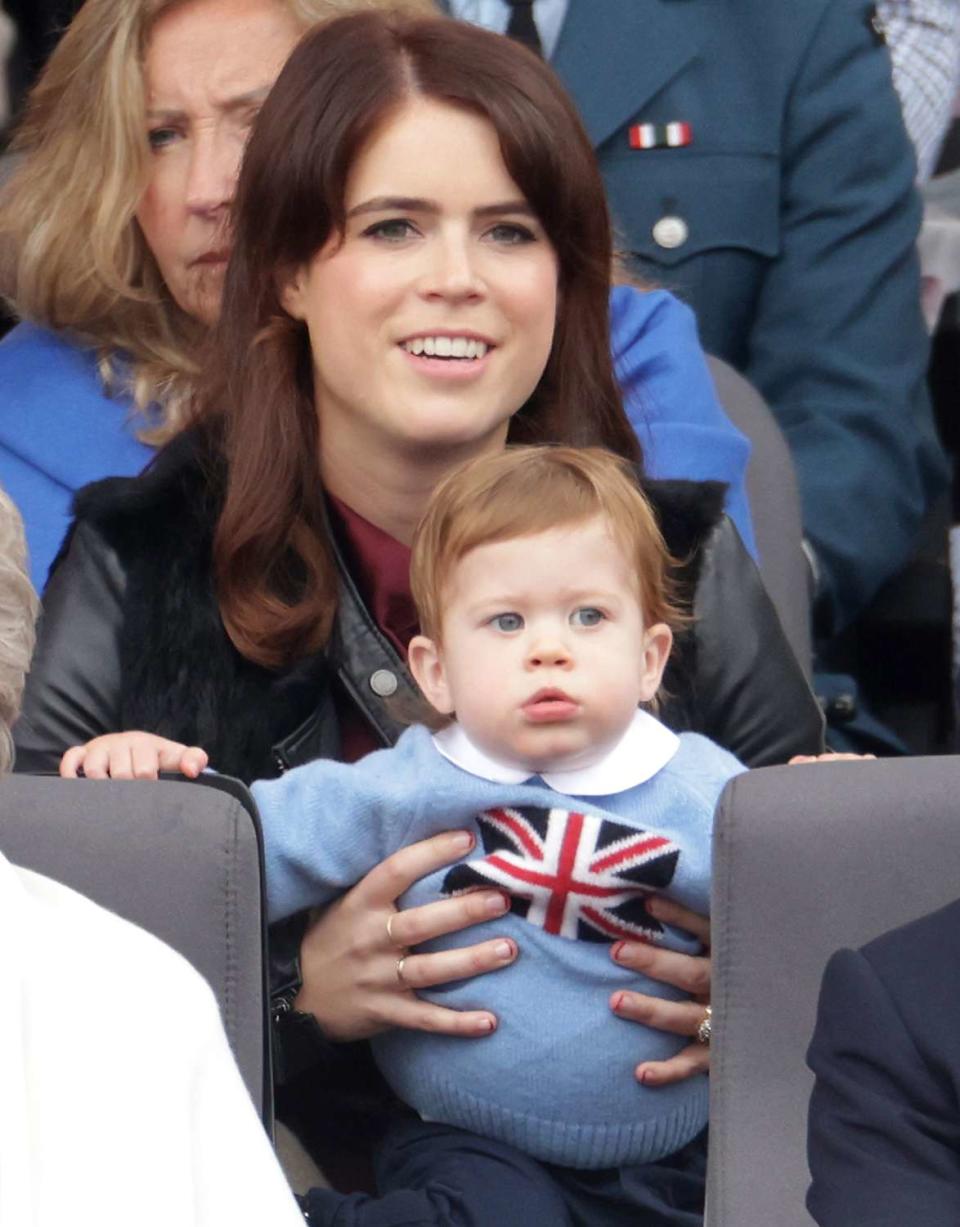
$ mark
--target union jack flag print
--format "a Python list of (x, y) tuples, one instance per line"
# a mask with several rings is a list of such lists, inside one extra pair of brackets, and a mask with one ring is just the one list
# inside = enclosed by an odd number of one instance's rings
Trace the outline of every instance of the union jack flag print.
[(662, 933), (662, 925), (646, 911), (647, 894), (666, 888), (673, 878), (681, 849), (666, 837), (603, 818), (558, 808), (506, 807), (486, 811), (477, 816), (485, 857), (456, 866), (444, 877), (443, 890), (451, 894), (480, 886), (504, 888), (511, 898), (511, 911), (548, 932), (576, 940), (607, 942), (621, 939), (652, 940)]

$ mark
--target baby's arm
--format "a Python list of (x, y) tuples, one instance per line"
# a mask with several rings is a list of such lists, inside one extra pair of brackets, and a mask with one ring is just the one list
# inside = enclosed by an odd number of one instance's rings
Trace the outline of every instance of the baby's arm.
[(72, 747), (65, 752), (60, 761), (59, 772), (63, 778), (77, 778), (80, 770), (89, 779), (157, 779), (159, 772), (179, 772), (189, 778), (195, 778), (207, 767), (208, 757), (204, 750), (196, 746), (189, 746), (142, 731), (128, 731), (100, 736), (82, 745)]
[(372, 868), (409, 841), (447, 828), (438, 824), (437, 831), (414, 829), (427, 785), (415, 770), (398, 770), (398, 762), (410, 746), (375, 752), (357, 763), (345, 764), (323, 758), (292, 770), (277, 779), (256, 782), (250, 787), (261, 817), (264, 839), (269, 921), (275, 921), (309, 907), (322, 906), (361, 880)]

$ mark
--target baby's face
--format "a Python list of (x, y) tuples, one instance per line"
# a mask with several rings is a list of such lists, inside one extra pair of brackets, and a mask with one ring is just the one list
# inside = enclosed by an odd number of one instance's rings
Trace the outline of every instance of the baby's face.
[(631, 564), (600, 516), (583, 523), (480, 547), (469, 552), (454, 568), (444, 597), (443, 638), (430, 664), (418, 668), (415, 651), (410, 659), (429, 700), (441, 710), (453, 711), (474, 743), (501, 761), (535, 771), (584, 766), (605, 754), (626, 729), (639, 705), (656, 694), (670, 645), (670, 631), (662, 624), (646, 628)]

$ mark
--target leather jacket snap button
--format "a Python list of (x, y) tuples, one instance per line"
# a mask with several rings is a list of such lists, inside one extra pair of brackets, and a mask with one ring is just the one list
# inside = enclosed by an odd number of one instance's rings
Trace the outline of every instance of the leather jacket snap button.
[(378, 696), (382, 698), (390, 697), (397, 691), (399, 683), (395, 673), (385, 669), (378, 669), (369, 677), (369, 684), (372, 691)]

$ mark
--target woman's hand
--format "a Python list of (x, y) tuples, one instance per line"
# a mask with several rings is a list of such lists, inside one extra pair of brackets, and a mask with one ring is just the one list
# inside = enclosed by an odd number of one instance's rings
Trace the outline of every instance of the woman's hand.
[(673, 1001), (625, 990), (613, 994), (610, 1004), (617, 1016), (690, 1038), (694, 1041), (668, 1060), (644, 1062), (636, 1067), (635, 1076), (645, 1086), (663, 1086), (709, 1070), (709, 1045), (696, 1040), (697, 1032), (705, 1017), (705, 1008), (709, 1003), (711, 976), (709, 920), (658, 894), (648, 899), (646, 908), (660, 921), (693, 934), (703, 943), (705, 954), (698, 956), (684, 954), (641, 942), (619, 942), (610, 951), (616, 963), (654, 979), (681, 989), (690, 995), (691, 1000)]
[(130, 731), (100, 736), (82, 745), (69, 748), (61, 758), (59, 773), (62, 778), (77, 778), (80, 769), (88, 779), (145, 779), (156, 780), (160, 771), (178, 772), (189, 778), (195, 778), (207, 767), (208, 755), (200, 747), (184, 745), (147, 732)]
[(413, 991), (507, 967), (518, 956), (515, 942), (505, 938), (435, 953), (407, 954), (408, 949), (425, 941), (504, 915), (509, 901), (500, 890), (481, 890), (398, 912), (395, 902), (415, 881), (462, 857), (475, 843), (470, 832), (447, 832), (402, 848), (374, 868), (352, 890), (313, 921), (301, 945), (302, 987), (294, 1003), (295, 1009), (314, 1014), (326, 1035), (335, 1040), (358, 1040), (395, 1026), (461, 1036), (484, 1036), (495, 1030), (497, 1019), (488, 1011), (457, 1011), (419, 999)]

